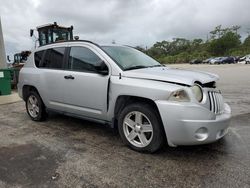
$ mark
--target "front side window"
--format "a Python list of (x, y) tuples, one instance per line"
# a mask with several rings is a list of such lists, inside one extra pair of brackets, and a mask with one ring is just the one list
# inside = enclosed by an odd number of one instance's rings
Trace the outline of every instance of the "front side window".
[(62, 69), (63, 67), (63, 60), (65, 48), (63, 47), (60, 47), (56, 48), (48, 49), (45, 54), (45, 57), (44, 58), (42, 67), (46, 68), (55, 69)]
[(67, 67), (71, 70), (89, 72), (96, 72), (96, 70), (95, 65), (96, 65), (102, 61), (96, 54), (89, 49), (84, 47), (71, 47), (70, 51), (69, 62), (69, 67)]

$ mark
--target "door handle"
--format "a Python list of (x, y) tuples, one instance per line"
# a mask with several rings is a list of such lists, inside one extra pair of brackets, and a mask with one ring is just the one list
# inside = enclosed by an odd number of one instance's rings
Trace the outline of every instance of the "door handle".
[(63, 77), (66, 79), (72, 79), (73, 81), (74, 77), (72, 75), (68, 75)]

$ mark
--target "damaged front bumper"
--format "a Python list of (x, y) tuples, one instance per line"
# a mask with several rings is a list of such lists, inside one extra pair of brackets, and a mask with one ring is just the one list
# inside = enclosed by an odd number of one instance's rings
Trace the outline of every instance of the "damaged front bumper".
[(160, 113), (161, 118), (163, 123), (167, 138), (169, 146), (190, 145), (194, 145), (205, 144), (217, 141), (221, 138), (226, 135), (230, 120), (231, 116), (231, 110), (228, 104), (224, 103), (224, 108), (220, 114), (216, 114), (212, 112), (208, 109), (197, 104), (189, 103), (185, 103), (165, 101), (155, 101)]

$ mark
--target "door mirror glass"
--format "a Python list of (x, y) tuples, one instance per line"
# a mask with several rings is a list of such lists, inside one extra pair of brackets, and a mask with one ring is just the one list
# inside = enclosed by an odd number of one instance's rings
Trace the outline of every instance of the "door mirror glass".
[(32, 37), (34, 33), (34, 30), (32, 29), (30, 29), (30, 37)]
[(11, 56), (7, 55), (7, 61), (10, 62), (11, 62), (10, 57)]

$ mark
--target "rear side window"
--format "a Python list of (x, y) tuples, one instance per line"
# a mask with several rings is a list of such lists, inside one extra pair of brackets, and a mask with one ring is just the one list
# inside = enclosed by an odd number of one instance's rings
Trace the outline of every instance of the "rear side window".
[(65, 49), (65, 47), (60, 47), (56, 48), (48, 49), (45, 54), (45, 56), (43, 60), (42, 66), (40, 66), (44, 68), (57, 69), (62, 69), (63, 67), (63, 60)]
[(44, 50), (36, 52), (35, 53), (35, 63), (36, 67), (40, 67), (41, 65), (42, 58), (44, 53)]
[(89, 49), (84, 47), (71, 47), (69, 58), (69, 69), (71, 70), (87, 72), (96, 72), (95, 66), (96, 64), (101, 62), (102, 60), (93, 52)]

